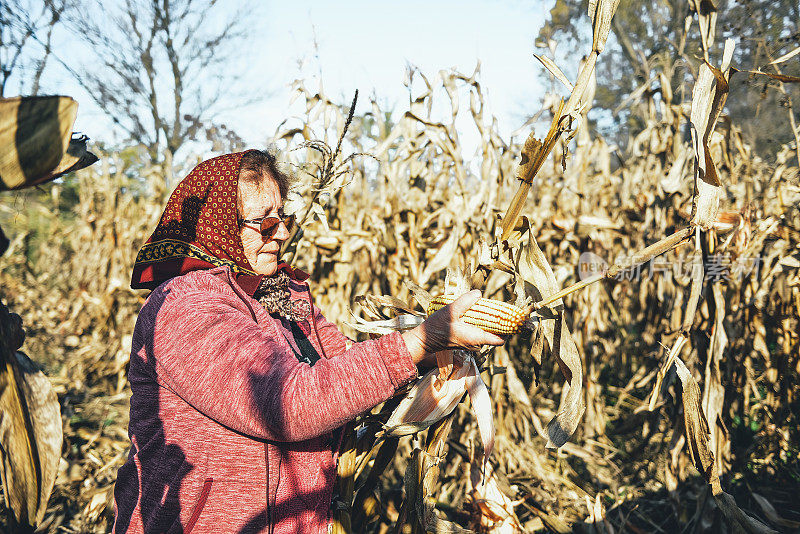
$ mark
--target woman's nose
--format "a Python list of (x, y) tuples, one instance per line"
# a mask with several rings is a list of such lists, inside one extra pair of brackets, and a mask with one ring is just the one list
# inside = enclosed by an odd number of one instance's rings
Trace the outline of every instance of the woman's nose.
[(278, 241), (283, 241), (287, 240), (290, 236), (288, 229), (284, 222), (281, 221), (278, 226), (277, 230), (273, 238)]

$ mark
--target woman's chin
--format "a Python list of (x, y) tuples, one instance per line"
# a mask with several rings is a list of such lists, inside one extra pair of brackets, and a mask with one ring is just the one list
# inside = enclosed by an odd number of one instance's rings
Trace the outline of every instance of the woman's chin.
[(274, 254), (269, 253), (265, 254), (260, 254), (258, 260), (255, 270), (257, 274), (269, 276), (273, 274), (277, 271), (277, 256)]

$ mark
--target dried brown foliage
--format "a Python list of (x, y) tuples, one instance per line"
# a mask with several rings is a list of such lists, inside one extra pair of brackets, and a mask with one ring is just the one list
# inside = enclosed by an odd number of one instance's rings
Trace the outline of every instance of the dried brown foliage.
[[(366, 417), (363, 440), (353, 440), (340, 466), (346, 495), (340, 521), (354, 532), (478, 530), (496, 532), (581, 530), (587, 532), (764, 531), (752, 518), (781, 531), (795, 528), (800, 518), (793, 501), (800, 486), (800, 403), (798, 397), (800, 294), (800, 190), (793, 152), (787, 147), (772, 164), (753, 157), (735, 125), (726, 120), (696, 128), (693, 146), (685, 136), (685, 126), (701, 115), (664, 92), (649, 104), (648, 125), (634, 136), (626, 154), (579, 129), (571, 156), (562, 139), (551, 144), (519, 209), (520, 219), (505, 230), (511, 256), (502, 247), (500, 222), (519, 187), (520, 140), (504, 141), (487, 114), (478, 73), (441, 72), (435, 79), (409, 71), (409, 108), (400, 116), (389, 116), (373, 102), (369, 112), (354, 116), (340, 153), (368, 153), (375, 157), (328, 161), (321, 143), (335, 147), (349, 110), (297, 83), (296, 92), (307, 103), (307, 116), (286, 125), (274, 136), (289, 165), (302, 168), (294, 209), (309, 214), (295, 252), (296, 265), (312, 272), (315, 301), (339, 325), (354, 321), (350, 311), (368, 317), (415, 305), (408, 281), (430, 290), (443, 287), (446, 267), (477, 274), (485, 296), (523, 305), (539, 301), (540, 326), (531, 338), (517, 336), (504, 348), (488, 353), (483, 365), (495, 411), (496, 441), (490, 469), (480, 470), (477, 426), (465, 404), (416, 438), (389, 438), (372, 446), (380, 425)], [(5, 221), (13, 217), (17, 234), (0, 263), (2, 296), (28, 327), (27, 352), (46, 369), (61, 402), (65, 441), (56, 487), (42, 529), (64, 532), (106, 532), (112, 521), (111, 493), (116, 469), (127, 457), (127, 391), (125, 372), (135, 316), (145, 294), (127, 289), (135, 252), (155, 224), (165, 198), (161, 170), (126, 154), (107, 154), (100, 165), (77, 173), (76, 183), (54, 184), (50, 194), (32, 192), (0, 206)], [(608, 262), (601, 274), (572, 293), (558, 290), (582, 282), (581, 256), (589, 252)], [(464, 154), (455, 121), (462, 114), (481, 139), (476, 155)], [(566, 108), (575, 127), (580, 121), (580, 100), (562, 107), (553, 99), (554, 125)], [(318, 168), (344, 169), (318, 190)], [(434, 113), (434, 101), (450, 110), (444, 120)], [(555, 434), (546, 421), (555, 421), (571, 438)], [(709, 82), (721, 86), (709, 55)], [(395, 300), (355, 299), (365, 295), (392, 295)], [(705, 119), (717, 112), (712, 95)], [(382, 406), (385, 418), (399, 399)], [(475, 476), (486, 476), (479, 492)]]

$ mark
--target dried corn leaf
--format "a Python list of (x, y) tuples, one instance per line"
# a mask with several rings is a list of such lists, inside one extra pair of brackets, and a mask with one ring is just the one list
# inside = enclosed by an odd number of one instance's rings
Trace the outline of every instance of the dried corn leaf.
[(664, 363), (659, 369), (656, 376), (656, 380), (651, 395), (648, 407), (648, 411), (653, 411), (660, 396), (663, 380), (667, 373), (671, 368), (675, 360), (680, 354), (683, 348), (688, 341), (687, 337), (684, 335), (680, 335), (675, 341)]
[(753, 498), (758, 504), (762, 511), (769, 521), (776, 525), (790, 529), (797, 530), (795, 529), (800, 529), (800, 522), (788, 520), (780, 516), (774, 506), (764, 497), (754, 492), (751, 493)]
[(714, 475), (714, 457), (709, 445), (709, 426), (701, 405), (700, 391), (699, 386), (682, 360), (676, 355), (674, 360), (677, 374), (682, 384), (682, 395), (683, 413), (687, 445), (694, 465), (703, 476), (706, 481), (710, 481)]
[(346, 325), (357, 331), (372, 334), (385, 335), (397, 331), (407, 330), (415, 327), (419, 325), (424, 321), (424, 317), (408, 314), (403, 314), (391, 319), (367, 321), (355, 315), (352, 315), (356, 322), (345, 322)]
[(652, 85), (656, 78), (655, 75), (643, 83), (623, 99), (617, 107), (613, 111), (614, 116), (618, 115), (621, 110), (626, 108), (632, 104), (637, 102), (641, 99), (643, 95), (651, 89)]
[(593, 27), (593, 37), (592, 50), (601, 53), (604, 49), (611, 27), (611, 22), (619, 3), (619, 0), (589, 0), (588, 13), (591, 19)]
[(517, 179), (528, 184), (532, 183), (533, 178), (535, 174), (534, 164), (538, 155), (542, 149), (542, 142), (537, 139), (532, 132), (527, 138), (520, 155), (520, 161), (516, 173)]
[(796, 76), (787, 75), (780, 73), (776, 73), (764, 72), (759, 70), (755, 71), (749, 70), (742, 70), (735, 68), (731, 68), (732, 71), (737, 72), (743, 72), (748, 73), (754, 75), (765, 76), (772, 79), (779, 81), (783, 83), (800, 83), (800, 77)]
[(726, 305), (721, 284), (719, 282), (711, 284), (715, 308), (715, 313), (705, 371), (702, 406), (711, 426), (710, 445), (716, 459), (717, 475), (721, 476), (724, 470), (723, 461), (729, 455), (730, 445), (726, 429), (722, 419), (725, 392), (725, 388), (723, 384), (720, 366), (728, 341), (724, 326), (724, 319), (726, 315)]
[(6, 505), (10, 508), (21, 525), (37, 525), (43, 518), (56, 477), (61, 452), (62, 436), (60, 405), (48, 379), (27, 356), (19, 352), (7, 353), (4, 339), (0, 359), (0, 454), (2, 461), (1, 471)]
[(707, 229), (716, 218), (716, 214), (719, 209), (721, 190), (714, 163), (708, 150), (707, 144), (700, 140), (696, 140), (695, 130), (692, 128), (692, 135), (696, 157), (695, 162), (695, 187), (692, 208), (692, 216), (691, 223)]
[[(412, 524), (415, 519), (426, 533), (443, 534), (474, 534), (470, 530), (462, 528), (457, 524), (440, 518), (436, 513), (434, 503), (431, 496), (436, 477), (431, 475), (435, 470), (435, 465), (439, 462), (439, 458), (418, 448), (412, 452), (412, 456), (404, 474), (404, 485), (406, 493), (404, 506), (413, 511), (410, 515)], [(397, 527), (401, 526), (399, 521)]]
[[(548, 423), (547, 430), (548, 437), (547, 448), (557, 448), (563, 446), (574, 432), (585, 410), (582, 391), (582, 366), (576, 343), (566, 323), (563, 311), (550, 310), (555, 314), (542, 319), (537, 332), (541, 332), (558, 364), (561, 371), (569, 386), (568, 392), (562, 399), (562, 403), (556, 416)], [(524, 280), (527, 295), (537, 301), (559, 292), (559, 287), (551, 268), (535, 239), (530, 223), (527, 225), (528, 240), (520, 252), (517, 268), (520, 277)], [(562, 308), (562, 303), (559, 299), (554, 305)]]
[(533, 368), (535, 375), (536, 384), (538, 385), (538, 373), (541, 366), (546, 341), (544, 332), (542, 328), (537, 328), (534, 333), (530, 354), (533, 361)]
[(349, 504), (352, 498), (356, 473), (356, 462), (357, 450), (356, 445), (357, 437), (353, 423), (348, 423), (342, 431), (343, 436), (336, 464), (337, 472), (336, 493), (341, 501), (346, 502), (346, 506), (335, 506), (331, 515), (330, 534), (349, 534), (352, 529), (352, 524)]
[(428, 309), (433, 298), (430, 293), (419, 285), (406, 279), (404, 282), (405, 287), (409, 290), (420, 307), (424, 310)]
[(83, 169), (93, 164), (98, 161), (98, 157), (92, 153), (88, 151), (87, 146), (88, 137), (74, 134), (71, 138), (66, 151), (60, 162), (52, 171), (38, 179), (36, 183), (42, 183), (50, 181), (60, 177), (68, 173)]
[(510, 397), (516, 402), (531, 409), (533, 407), (525, 386), (519, 377), (513, 363), (510, 359), (506, 359), (506, 361), (501, 363), (506, 369), (505, 377), (507, 381)]
[(702, 254), (699, 250), (699, 245), (695, 245), (698, 247), (691, 257), (691, 287), (689, 296), (684, 313), (682, 327), (684, 331), (690, 330), (694, 321), (697, 308), (700, 299), (704, 278), (704, 267), (702, 259)]
[[(353, 512), (353, 523), (358, 525), (371, 520), (373, 516), (378, 516), (377, 503), (373, 495), (373, 491), (387, 467), (395, 457), (399, 441), (399, 438), (388, 438), (382, 442), (375, 456), (365, 480), (361, 484), (355, 496), (352, 508)], [(371, 504), (376, 505), (372, 508)]]
[(672, 165), (666, 177), (660, 181), (660, 185), (665, 193), (672, 194), (679, 191), (683, 183), (683, 174), (690, 152), (686, 149), (681, 149), (678, 155)]
[(718, 476), (715, 469), (715, 460), (713, 452), (710, 447), (710, 429), (701, 405), (700, 388), (688, 369), (680, 358), (676, 356), (675, 361), (677, 375), (681, 382), (683, 411), (686, 441), (694, 465), (710, 485), (717, 504), (734, 532), (745, 532), (751, 534), (773, 534), (775, 531), (746, 514), (739, 508), (732, 496), (722, 490)]
[(479, 515), (478, 521), (482, 532), (489, 534), (521, 534), (525, 531), (514, 509), (515, 505), (514, 501), (501, 490), (493, 466), (489, 463), (484, 463), (473, 460), (470, 464), (469, 495)]
[(712, 490), (714, 494), (715, 500), (732, 531), (737, 534), (741, 533), (746, 534), (779, 534), (775, 531), (741, 510), (731, 495), (721, 490), (718, 480), (715, 486), (712, 482)]
[(355, 302), (367, 307), (373, 312), (376, 318), (390, 318), (379, 312), (380, 308), (388, 308), (401, 311), (407, 314), (418, 315), (424, 315), (424, 312), (414, 309), (407, 303), (395, 297), (386, 295), (379, 296), (375, 295), (364, 295), (355, 297)]
[(470, 279), (458, 268), (448, 269), (446, 271), (445, 281), (443, 295), (456, 297), (457, 298), (468, 292), (472, 289)]
[[(529, 221), (526, 221), (527, 243), (520, 249), (515, 268), (524, 284), (524, 289), (526, 296), (532, 297), (534, 302), (539, 302), (551, 295), (558, 293), (560, 289), (551, 266), (538, 244), (533, 233), (533, 229)], [(550, 308), (554, 311), (563, 307), (563, 300), (557, 300), (551, 304)]]
[(615, 531), (606, 518), (606, 511), (600, 500), (601, 495), (598, 493), (593, 501), (587, 494), (585, 497), (585, 501), (589, 514), (585, 521), (585, 522), (594, 526), (592, 532), (596, 532), (599, 534), (614, 534)]
[[(566, 324), (566, 321), (562, 311), (559, 318), (554, 320), (543, 320), (541, 327), (550, 346), (551, 352), (556, 358), (560, 369), (569, 385), (567, 393), (562, 399), (562, 403), (556, 416), (548, 423), (547, 430), (548, 437), (547, 448), (558, 448), (564, 445), (576, 429), (585, 410), (582, 387), (582, 365), (575, 341)], [(552, 337), (550, 330), (552, 327)]]
[(800, 54), (800, 45), (792, 51), (786, 53), (774, 60), (769, 63), (770, 65), (774, 65), (782, 63), (786, 61), (799, 54)]
[(436, 355), (438, 368), (430, 371), (415, 384), (391, 415), (384, 426), (386, 436), (398, 437), (415, 433), (425, 429), (452, 413), (465, 394), (469, 394), (473, 413), (476, 417), (480, 435), (484, 450), (484, 458), (488, 458), (494, 446), (494, 428), (491, 399), (475, 362), (469, 351), (444, 351)]
[(8, 248), (10, 242), (2, 230), (2, 228), (0, 228), (0, 256), (2, 256)]
[[(725, 102), (728, 91), (728, 81), (722, 71), (705, 62), (700, 66), (700, 73), (693, 89), (690, 119), (692, 141), (695, 157), (694, 193), (691, 220), (692, 224), (707, 228), (716, 220), (720, 200), (721, 188), (715, 165), (710, 153), (708, 142)], [(732, 39), (727, 39), (723, 56), (723, 69), (726, 70), (732, 56), (734, 45)]]
[(471, 372), (467, 375), (465, 384), (469, 395), (473, 413), (475, 414), (478, 425), (479, 432), (484, 452), (484, 461), (490, 456), (494, 448), (495, 435), (491, 399), (485, 384), (481, 377), (474, 360), (470, 357), (469, 361), (472, 367)]
[[(717, 15), (717, 9), (712, 0), (689, 0), (689, 6), (690, 12), (694, 12), (698, 15), (701, 37), (701, 43), (703, 50), (705, 59), (708, 60), (708, 51), (714, 44)], [(687, 31), (690, 20), (687, 16)]]
[(573, 91), (573, 86), (566, 76), (556, 64), (551, 59), (546, 56), (533, 53), (534, 57), (559, 81), (571, 92)]

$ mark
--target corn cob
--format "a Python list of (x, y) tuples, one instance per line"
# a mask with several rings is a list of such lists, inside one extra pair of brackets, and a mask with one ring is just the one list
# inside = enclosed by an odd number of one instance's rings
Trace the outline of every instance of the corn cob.
[[(485, 331), (497, 334), (510, 334), (519, 332), (527, 317), (525, 310), (511, 304), (495, 300), (481, 298), (470, 307), (461, 318), (466, 322), (479, 327)], [(440, 296), (432, 299), (427, 311), (428, 316), (456, 300), (457, 296)]]

